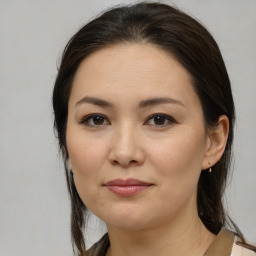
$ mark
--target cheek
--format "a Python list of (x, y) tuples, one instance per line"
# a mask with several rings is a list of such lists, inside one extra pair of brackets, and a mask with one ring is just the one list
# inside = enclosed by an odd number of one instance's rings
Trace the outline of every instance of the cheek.
[(76, 133), (67, 132), (67, 146), (69, 155), (69, 159), (72, 166), (72, 170), (75, 184), (77, 191), (81, 199), (86, 206), (90, 208), (91, 205), (95, 204), (96, 199), (98, 194), (98, 188), (101, 184), (101, 170), (103, 169), (104, 161), (106, 157), (106, 151), (104, 147), (102, 141), (97, 143), (97, 139), (94, 139), (89, 136), (80, 135)]
[(104, 161), (107, 156), (107, 152), (106, 141), (102, 138), (96, 138), (92, 135), (85, 132), (81, 127), (77, 127), (71, 124), (67, 126), (66, 140), (67, 142), (67, 147), (69, 156), (69, 160), (71, 164), (74, 177), (77, 181), (77, 184), (83, 186), (83, 183), (99, 183), (98, 176), (103, 167)]
[(153, 143), (151, 143), (151, 149), (150, 158), (154, 160), (155, 164), (159, 164), (163, 165), (164, 169), (168, 169), (168, 168), (176, 170), (177, 173), (180, 173), (182, 170), (187, 171), (195, 169), (201, 169), (201, 164), (204, 157), (205, 147), (205, 139), (203, 138), (203, 134), (196, 134), (188, 133), (186, 134), (173, 134), (170, 138), (159, 141), (152, 146)]
[(157, 200), (157, 203), (162, 210), (170, 215), (177, 214), (178, 211), (187, 207), (194, 207), (197, 193), (197, 185), (201, 171), (200, 167), (202, 162), (197, 158), (202, 156), (202, 151), (199, 144), (186, 144), (182, 143), (178, 140), (172, 140), (172, 142), (167, 143), (162, 143), (161, 147), (159, 146), (152, 157), (154, 160), (153, 164), (158, 171), (158, 181), (161, 194), (161, 200)]
[(173, 134), (167, 139), (163, 140), (155, 145), (152, 149), (150, 157), (152, 162), (156, 169), (159, 169), (159, 176), (160, 180), (166, 188), (171, 190), (175, 193), (184, 193), (184, 191), (190, 191), (196, 190), (197, 185), (201, 169), (202, 162), (204, 158), (205, 144), (204, 132), (200, 133), (189, 132), (189, 130), (186, 130), (186, 133)]
[(104, 148), (103, 148), (101, 143), (94, 143), (96, 142), (89, 139), (80, 140), (72, 139), (71, 137), (70, 143), (67, 143), (68, 150), (70, 161), (72, 165), (73, 172), (80, 176), (87, 175), (97, 172), (97, 171), (100, 167), (104, 158), (105, 154)]

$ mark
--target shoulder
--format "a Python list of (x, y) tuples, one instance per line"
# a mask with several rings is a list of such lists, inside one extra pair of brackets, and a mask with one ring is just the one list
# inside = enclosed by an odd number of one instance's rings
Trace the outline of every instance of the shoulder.
[(236, 235), (234, 241), (234, 243), (233, 244), (231, 256), (256, 256), (256, 252), (239, 244), (240, 240)]
[(94, 244), (93, 245), (90, 249), (86, 251), (86, 256), (105, 256), (106, 253), (110, 244), (109, 242), (109, 238), (107, 232), (99, 241)]

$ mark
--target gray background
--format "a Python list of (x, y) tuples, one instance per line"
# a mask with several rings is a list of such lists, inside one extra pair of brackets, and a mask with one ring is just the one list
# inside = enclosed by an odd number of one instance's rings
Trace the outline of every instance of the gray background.
[[(57, 71), (56, 67), (62, 51), (70, 36), (89, 19), (105, 8), (117, 3), (130, 3), (135, 1), (85, 0), (46, 0), (42, 1), (28, 0), (0, 0), (0, 132), (0, 256), (8, 256), (59, 256), (72, 255), (69, 230), (69, 201), (61, 161), (58, 156), (57, 148), (52, 127), (51, 92)], [(222, 51), (232, 83), (237, 112), (237, 125), (236, 130), (234, 176), (226, 194), (228, 211), (249, 240), (256, 242), (256, 172), (255, 163), (256, 155), (255, 151), (256, 135), (256, 105), (255, 101), (256, 83), (256, 0), (178, 0), (173, 2), (182, 9), (196, 17), (212, 32)], [(94, 242), (101, 234), (98, 230), (105, 230), (94, 218), (89, 227), (87, 241), (88, 245)]]

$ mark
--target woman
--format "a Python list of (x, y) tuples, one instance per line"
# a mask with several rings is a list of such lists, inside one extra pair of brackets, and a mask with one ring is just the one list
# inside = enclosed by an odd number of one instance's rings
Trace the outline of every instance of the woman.
[[(65, 49), (53, 93), (53, 105), (55, 117), (55, 126), (64, 160), (67, 180), (72, 205), (71, 228), (73, 242), (80, 255), (218, 255), (255, 255), (253, 247), (246, 244), (242, 234), (232, 221), (230, 221), (223, 208), (222, 199), (229, 168), (232, 149), (234, 118), (234, 106), (229, 78), (218, 46), (207, 30), (195, 20), (182, 12), (165, 4), (153, 3), (139, 3), (139, 4), (111, 9), (86, 25), (72, 37)], [(86, 251), (83, 234), (87, 209), (91, 211), (106, 223), (108, 233), (90, 249)], [(224, 228), (229, 226), (235, 233)]]

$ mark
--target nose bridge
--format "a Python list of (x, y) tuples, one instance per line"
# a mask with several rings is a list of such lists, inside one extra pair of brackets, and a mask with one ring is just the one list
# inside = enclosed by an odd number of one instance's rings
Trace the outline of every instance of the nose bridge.
[(123, 122), (122, 124), (116, 126), (113, 133), (112, 143), (111, 156), (111, 161), (115, 163), (119, 163), (120, 165), (129, 166), (131, 163), (142, 164), (143, 160), (144, 159), (142, 150), (141, 145), (139, 142), (140, 140), (140, 136), (139, 129), (131, 123), (127, 122)]
[(137, 132), (135, 128), (129, 123), (125, 123), (121, 125), (116, 127), (114, 137), (115, 146), (119, 148), (119, 150), (121, 150), (128, 153), (128, 152), (132, 152), (135, 148), (136, 145), (135, 140), (137, 136)]

